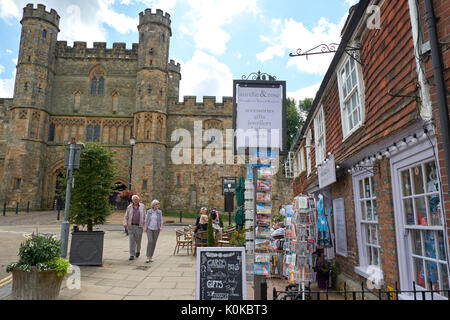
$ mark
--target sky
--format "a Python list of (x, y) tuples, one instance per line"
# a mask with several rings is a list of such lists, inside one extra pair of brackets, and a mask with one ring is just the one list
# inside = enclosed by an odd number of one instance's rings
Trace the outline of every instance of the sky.
[[(219, 103), (223, 96), (233, 96), (232, 81), (259, 71), (275, 76), (279, 80), (286, 81), (287, 97), (297, 100), (314, 97), (333, 57), (332, 53), (306, 57), (290, 57), (288, 53), (295, 53), (297, 49), (305, 51), (323, 43), (340, 43), (340, 35), (350, 8), (358, 0), (150, 0), (41, 0), (33, 4), (43, 3), (47, 12), (54, 8), (60, 16), (60, 32), (57, 39), (67, 41), (70, 46), (76, 41), (85, 41), (90, 48), (94, 42), (107, 42), (107, 48), (112, 48), (113, 42), (125, 42), (127, 49), (131, 49), (133, 43), (138, 43), (137, 25), (139, 13), (147, 8), (160, 9), (171, 14), (171, 33), (169, 58), (181, 64), (180, 102), (186, 96), (197, 96), (197, 101), (201, 102), (204, 96), (216, 96)], [(23, 9), (30, 0), (0, 0), (0, 98), (12, 98), (21, 30), (21, 21)]]

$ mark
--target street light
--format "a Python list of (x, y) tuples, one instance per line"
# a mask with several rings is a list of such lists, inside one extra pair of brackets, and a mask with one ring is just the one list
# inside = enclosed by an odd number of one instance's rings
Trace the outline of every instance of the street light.
[(132, 170), (133, 156), (134, 148), (136, 141), (134, 136), (131, 136), (130, 141), (131, 150), (130, 157), (130, 164), (129, 181), (129, 191), (131, 191), (132, 185)]

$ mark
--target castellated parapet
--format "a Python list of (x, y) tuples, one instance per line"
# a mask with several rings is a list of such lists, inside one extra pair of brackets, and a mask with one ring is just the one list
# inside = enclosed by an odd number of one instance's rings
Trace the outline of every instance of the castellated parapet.
[(46, 6), (42, 4), (38, 4), (36, 10), (33, 6), (33, 4), (27, 4), (27, 5), (23, 10), (23, 20), (27, 19), (28, 18), (41, 19), (46, 21), (54, 25), (58, 30), (59, 32), (59, 25), (60, 17), (54, 9), (51, 9), (49, 13), (45, 10)]
[(127, 49), (125, 43), (113, 43), (112, 48), (107, 48), (107, 43), (103, 42), (94, 42), (92, 47), (87, 47), (87, 43), (82, 41), (74, 41), (73, 46), (68, 46), (66, 41), (57, 41), (56, 49), (56, 53), (58, 57), (70, 58), (86, 58), (93, 57), (106, 58), (137, 59), (138, 55), (138, 49), (139, 45), (137, 43), (133, 43), (131, 49)]
[(168, 66), (168, 70), (173, 72), (180, 73), (181, 73), (181, 68), (180, 63), (175, 63), (175, 61), (171, 59), (169, 62)]
[(141, 25), (149, 23), (160, 24), (166, 26), (170, 31), (170, 35), (172, 35), (171, 29), (171, 25), (170, 14), (166, 13), (164, 14), (162, 10), (158, 9), (156, 9), (156, 13), (152, 13), (150, 8), (143, 11), (145, 12), (140, 12), (139, 15), (139, 25)]

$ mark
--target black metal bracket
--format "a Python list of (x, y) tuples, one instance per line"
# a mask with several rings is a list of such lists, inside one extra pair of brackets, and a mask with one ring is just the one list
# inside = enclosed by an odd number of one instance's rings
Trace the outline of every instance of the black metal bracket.
[[(322, 54), (331, 53), (335, 53), (339, 51), (339, 44), (335, 43), (329, 44), (321, 44), (305, 52), (302, 52), (302, 49), (297, 49), (295, 53), (290, 53), (289, 55), (290, 57), (305, 56), (308, 60), (308, 56)], [(342, 50), (362, 66), (364, 65), (360, 57), (361, 45), (355, 46), (357, 47), (352, 46), (348, 46)]]
[(266, 73), (261, 73), (259, 70), (257, 73), (253, 72), (251, 73), (247, 76), (243, 75), (242, 78), (242, 80), (261, 80), (276, 81), (276, 77), (268, 74)]
[(359, 165), (359, 164), (352, 167), (357, 171), (364, 171), (372, 174), (373, 175), (377, 175), (380, 171), (380, 163), (378, 163), (373, 165), (367, 166)]

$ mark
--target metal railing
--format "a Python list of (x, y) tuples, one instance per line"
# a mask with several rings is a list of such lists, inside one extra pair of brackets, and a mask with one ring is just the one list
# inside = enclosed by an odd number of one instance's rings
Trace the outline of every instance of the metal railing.
[(311, 283), (308, 283), (303, 290), (297, 284), (286, 286), (285, 291), (278, 291), (273, 287), (273, 300), (329, 300), (330, 297), (338, 295), (342, 295), (344, 300), (448, 300), (450, 296), (450, 290), (420, 290), (416, 289), (416, 283), (413, 282), (412, 290), (400, 290), (396, 281), (395, 286), (392, 290), (376, 289), (364, 289), (364, 283), (361, 284), (361, 290), (347, 290), (347, 284), (344, 282), (343, 290), (311, 290)]

